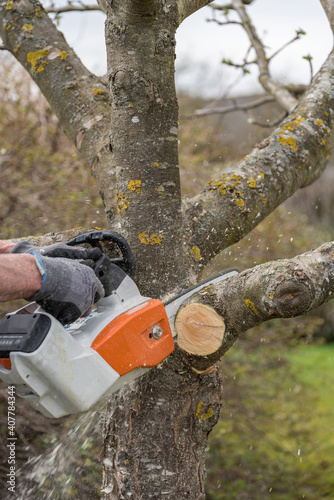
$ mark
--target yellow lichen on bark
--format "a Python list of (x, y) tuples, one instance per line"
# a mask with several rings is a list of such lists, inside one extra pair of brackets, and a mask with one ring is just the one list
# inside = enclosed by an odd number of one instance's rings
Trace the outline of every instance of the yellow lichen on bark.
[(141, 243), (147, 245), (151, 245), (160, 244), (163, 238), (162, 234), (160, 234), (157, 236), (154, 234), (149, 235), (149, 237), (145, 232), (141, 232), (138, 237)]
[(285, 130), (293, 131), (294, 130), (299, 126), (301, 122), (305, 121), (305, 118), (303, 117), (297, 117), (293, 120), (288, 122), (283, 128)]
[(105, 91), (101, 89), (95, 88), (93, 88), (92, 91), (94, 95), (104, 95), (105, 93)]
[(141, 191), (141, 180), (137, 180), (139, 179), (135, 180), (130, 180), (127, 186), (129, 190), (133, 192), (140, 193)]
[(29, 52), (27, 55), (27, 60), (31, 65), (31, 67), (34, 73), (38, 73), (42, 72), (49, 63), (48, 61), (42, 60), (49, 54), (50, 50), (49, 49), (45, 49), (43, 50), (38, 50), (35, 52)]
[(201, 253), (199, 248), (197, 247), (199, 246), (194, 246), (191, 248), (191, 252), (194, 258), (199, 261), (200, 260), (202, 259)]
[(40, 18), (44, 17), (43, 16), (43, 15), (40, 9), (39, 8), (35, 8), (35, 12), (37, 17)]
[(128, 199), (126, 199), (123, 192), (118, 192), (118, 190), (116, 190), (116, 198), (117, 212), (120, 213), (121, 213), (122, 208), (123, 210), (127, 210), (129, 206), (130, 202)]
[(250, 177), (249, 181), (248, 181), (250, 189), (251, 188), (255, 188), (256, 186), (256, 180), (252, 177)]
[[(227, 190), (231, 191), (235, 190), (236, 186), (236, 185), (241, 184), (242, 177), (239, 175), (234, 173), (231, 175), (227, 174), (223, 174), (221, 178), (223, 180), (212, 180), (208, 183), (211, 188), (211, 192), (212, 190), (213, 192), (214, 188), (218, 188), (221, 193), (225, 195), (227, 192)], [(233, 197), (237, 196), (233, 193)]]
[(203, 402), (200, 402), (198, 405), (196, 413), (196, 417), (199, 418), (204, 421), (208, 418), (211, 418), (214, 414), (213, 408), (209, 407), (207, 412), (205, 413), (201, 413), (201, 409), (204, 404)]
[(66, 51), (62, 51), (59, 53), (59, 58), (60, 56), (61, 60), (65, 60), (69, 55)]
[(151, 234), (150, 237), (150, 244), (152, 245), (161, 243), (163, 237), (162, 234), (159, 234), (157, 237), (155, 234)]
[(298, 147), (294, 138), (290, 136), (286, 137), (283, 136), (284, 132), (280, 132), (279, 131), (280, 137), (278, 140), (278, 142), (284, 146), (288, 146), (291, 150), (296, 151), (298, 151)]
[(254, 313), (258, 315), (259, 313), (254, 304), (250, 299), (245, 299), (245, 303), (247, 307), (251, 309)]

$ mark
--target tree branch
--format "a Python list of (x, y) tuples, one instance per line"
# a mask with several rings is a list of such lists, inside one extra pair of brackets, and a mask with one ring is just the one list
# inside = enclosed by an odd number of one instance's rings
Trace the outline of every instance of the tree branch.
[[(213, 308), (223, 318), (226, 330), (223, 339), (215, 352), (204, 355), (188, 354), (200, 352), (193, 346), (189, 345), (189, 341), (185, 344), (188, 352), (183, 348), (183, 353), (189, 364), (198, 371), (204, 371), (216, 363), (220, 358), (234, 343), (240, 334), (264, 322), (274, 318), (287, 318), (302, 315), (334, 298), (334, 241), (323, 245), (317, 249), (298, 256), (294, 258), (269, 262), (244, 271), (238, 275), (223, 281), (218, 285), (212, 285), (193, 296), (189, 302), (192, 306), (204, 304)], [(182, 311), (187, 311), (187, 307), (180, 311), (177, 317), (182, 316)], [(202, 342), (199, 334), (195, 342)], [(215, 338), (220, 339), (219, 335), (215, 334)], [(199, 332), (203, 331), (199, 325)], [(220, 330), (224, 332), (220, 325)]]
[(192, 14), (213, 1), (211, 0), (177, 0), (179, 15), (179, 24)]
[(307, 34), (301, 30), (298, 30), (296, 33), (295, 37), (290, 40), (283, 45), (278, 49), (268, 58), (268, 62), (269, 62), (273, 59), (286, 48), (290, 45), (296, 41), (300, 39), (301, 35)]
[(330, 82), (334, 80), (334, 53), (330, 55), (296, 109), (272, 134), (241, 161), (234, 172), (224, 173), (221, 178), (210, 182), (203, 192), (192, 199), (184, 201), (184, 221), (186, 250), (194, 266), (194, 271), (198, 274), (209, 261), (223, 249), (238, 241), (286, 199), (292, 195), (297, 189), (312, 183), (322, 173), (334, 142), (334, 115), (331, 111), (334, 106), (334, 92)]
[(333, 33), (334, 33), (334, 5), (332, 1), (330, 0), (320, 0), (320, 1), (328, 19)]
[[(109, 91), (105, 82), (88, 71), (53, 23), (40, 3), (30, 0), (23, 2), (1, 2), (0, 7), (0, 35), (8, 49), (30, 74), (48, 101), (68, 136), (93, 168), (101, 151), (108, 148), (108, 136), (110, 117)], [(72, 119), (74, 107), (79, 110)]]
[[(211, 7), (216, 10), (224, 11), (229, 10), (234, 10), (235, 8), (232, 2), (227, 4), (221, 5), (212, 4)], [(249, 5), (253, 3), (255, 1), (253, 0), (242, 0), (244, 5)]]
[(104, 12), (104, 11), (100, 5), (81, 5), (79, 6), (69, 5), (67, 6), (61, 7), (57, 7), (51, 6), (45, 10), (49, 13), (54, 13), (58, 14), (70, 12), (76, 12), (95, 11), (99, 11)]
[(239, 104), (236, 99), (230, 106), (214, 106), (214, 103), (209, 103), (211, 104), (202, 109), (196, 110), (191, 116), (180, 117), (183, 118), (201, 117), (216, 114), (226, 114), (237, 111), (247, 111), (258, 107), (264, 104), (270, 103), (275, 101), (274, 97), (266, 95), (249, 103), (245, 104)]
[(265, 90), (269, 93), (274, 96), (276, 100), (287, 112), (291, 112), (297, 104), (298, 102), (289, 92), (285, 87), (271, 78), (269, 69), (268, 60), (265, 53), (264, 47), (246, 11), (242, 0), (231, 0), (235, 10), (238, 14), (242, 22), (242, 24), (247, 34), (256, 53), (259, 70), (259, 81)]

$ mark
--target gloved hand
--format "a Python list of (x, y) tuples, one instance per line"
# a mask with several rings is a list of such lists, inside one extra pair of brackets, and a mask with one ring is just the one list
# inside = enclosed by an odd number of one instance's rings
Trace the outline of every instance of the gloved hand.
[(39, 247), (32, 245), (27, 241), (21, 241), (12, 248), (11, 253), (34, 253), (46, 257), (76, 259), (80, 259), (85, 260), (90, 259), (97, 260), (101, 257), (102, 253), (101, 249), (96, 247), (94, 248), (86, 248), (78, 246), (73, 247), (62, 243), (57, 243), (47, 246)]
[(70, 323), (82, 316), (87, 316), (90, 312), (94, 303), (104, 297), (104, 290), (102, 285), (95, 275), (94, 271), (86, 265), (84, 261), (73, 260), (66, 258), (57, 258), (43, 257), (35, 252), (36, 264), (42, 276), (42, 286), (34, 295), (27, 300), (35, 301), (42, 306), (44, 310), (52, 315), (63, 324)]

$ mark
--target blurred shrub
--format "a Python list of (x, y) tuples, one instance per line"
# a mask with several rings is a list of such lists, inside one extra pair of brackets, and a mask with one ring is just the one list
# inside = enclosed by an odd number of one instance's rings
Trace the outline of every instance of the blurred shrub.
[(2, 76), (0, 83), (0, 180), (1, 184), (0, 199), (0, 238), (5, 239), (33, 234), (35, 235), (58, 231), (79, 226), (106, 226), (106, 221), (96, 182), (90, 174), (90, 169), (79, 156), (75, 148), (62, 131), (59, 123), (46, 101), (35, 85), (18, 64), (13, 64), (11, 56), (0, 57)]

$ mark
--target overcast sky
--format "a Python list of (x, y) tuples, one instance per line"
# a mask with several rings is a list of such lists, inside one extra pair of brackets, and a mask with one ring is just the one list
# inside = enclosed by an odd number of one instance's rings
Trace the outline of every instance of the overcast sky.
[[(241, 63), (249, 45), (249, 43), (242, 28), (234, 25), (222, 27), (206, 20), (213, 17), (210, 7), (206, 7), (191, 16), (182, 24), (177, 33), (177, 84), (180, 89), (195, 94), (201, 94), (207, 97), (220, 97), (226, 93), (226, 89), (230, 86), (229, 96), (259, 91), (260, 89), (256, 76), (256, 71), (241, 80), (238, 85), (232, 85), (238, 77), (238, 72), (220, 63), (223, 58)], [(314, 70), (318, 70), (332, 48), (332, 37), (328, 22), (324, 14), (319, 0), (256, 0), (247, 10), (268, 50), (269, 55), (295, 36), (297, 29), (302, 28), (307, 34), (274, 58), (271, 64), (272, 75), (284, 82), (308, 83), (310, 76), (309, 63), (302, 57), (310, 54), (313, 58)], [(104, 44), (104, 15), (99, 12), (87, 13), (67, 14), (63, 16), (60, 26), (69, 42), (88, 67), (97, 74), (104, 74), (106, 70), (106, 58)]]

